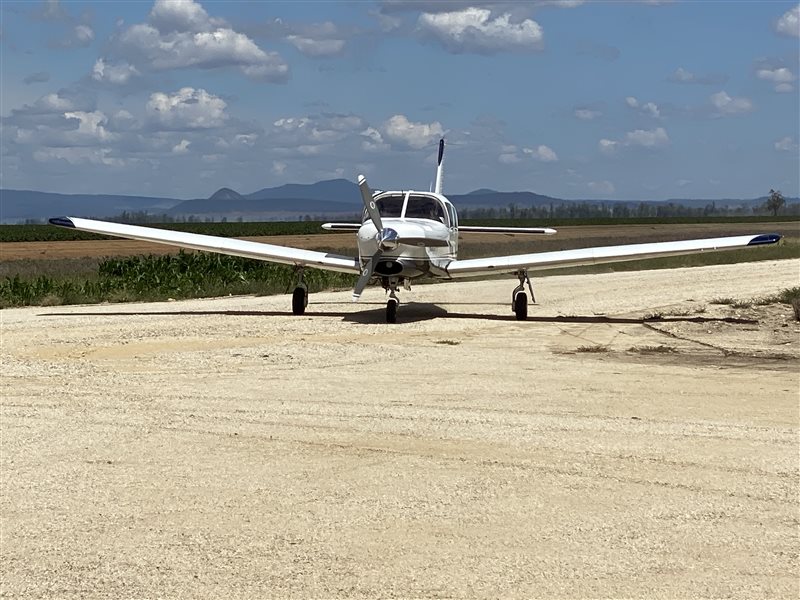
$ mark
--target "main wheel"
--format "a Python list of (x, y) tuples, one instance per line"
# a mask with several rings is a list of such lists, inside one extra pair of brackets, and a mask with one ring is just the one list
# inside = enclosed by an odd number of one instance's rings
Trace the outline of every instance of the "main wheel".
[(387, 303), (386, 312), (386, 323), (396, 323), (397, 308), (399, 303), (396, 299), (390, 298)]
[(524, 292), (520, 292), (515, 295), (514, 300), (514, 310), (517, 320), (526, 320), (528, 307), (527, 300), (527, 296)]
[(294, 315), (300, 315), (304, 314), (307, 303), (307, 292), (304, 288), (300, 287), (296, 287), (293, 292), (292, 301), (292, 310)]

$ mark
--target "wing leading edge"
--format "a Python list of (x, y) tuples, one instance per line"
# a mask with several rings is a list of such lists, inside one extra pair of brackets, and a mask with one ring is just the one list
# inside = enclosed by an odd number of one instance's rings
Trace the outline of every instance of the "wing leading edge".
[(451, 278), (471, 277), (495, 273), (507, 273), (522, 270), (535, 270), (555, 267), (589, 265), (614, 262), (724, 250), (777, 243), (782, 237), (778, 234), (754, 235), (626, 245), (599, 247), (570, 250), (451, 261), (445, 268)]
[(189, 249), (200, 250), (296, 266), (306, 266), (347, 273), (359, 274), (361, 270), (357, 258), (237, 239), (122, 224), (71, 217), (59, 217), (48, 220), (53, 225), (106, 235), (176, 246)]

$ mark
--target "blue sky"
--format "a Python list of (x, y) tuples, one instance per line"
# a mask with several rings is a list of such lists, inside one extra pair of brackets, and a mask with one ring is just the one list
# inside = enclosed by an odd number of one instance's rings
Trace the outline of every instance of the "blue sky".
[(445, 192), (463, 193), (483, 186), (506, 191), (527, 190), (567, 198), (653, 199), (757, 197), (774, 187), (791, 196), (800, 195), (800, 81), (800, 5), (796, 2), (543, 1), (535, 2), (419, 1), (349, 2), (197, 2), (189, 0), (133, 2), (6, 2), (0, 3), (2, 187), (74, 193), (122, 193), (187, 198), (208, 196), (223, 185), (244, 193), (289, 182), (302, 183), (366, 173), (375, 188), (427, 188), (433, 176), (436, 145), (441, 134), (447, 138)]

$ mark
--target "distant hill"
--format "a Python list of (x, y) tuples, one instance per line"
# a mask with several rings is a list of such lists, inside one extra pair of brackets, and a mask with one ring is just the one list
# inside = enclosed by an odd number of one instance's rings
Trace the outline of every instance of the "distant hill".
[[(308, 215), (329, 218), (350, 217), (361, 212), (362, 208), (358, 187), (354, 182), (343, 179), (334, 179), (310, 184), (289, 184), (263, 189), (244, 195), (230, 188), (221, 188), (205, 199), (183, 200), (170, 198), (97, 194), (65, 194), (20, 190), (0, 190), (0, 223), (14, 223), (28, 219), (41, 220), (60, 215), (106, 218), (119, 215), (123, 212), (144, 212), (155, 215), (166, 214), (179, 219), (194, 216), (201, 218), (259, 220), (292, 220)], [(504, 192), (483, 188), (464, 194), (448, 195), (457, 208), (470, 209), (496, 208), (505, 210), (511, 205), (521, 208), (536, 208), (577, 204), (637, 207), (641, 201), (626, 201), (585, 199), (567, 200), (527, 191)], [(747, 209), (764, 204), (766, 197), (751, 199), (675, 199), (644, 202), (653, 206), (673, 204), (700, 209), (713, 202), (719, 208), (746, 206)], [(787, 204), (797, 203), (800, 199), (786, 197)]]
[(134, 211), (161, 212), (181, 201), (176, 199), (157, 197), (97, 194), (64, 194), (24, 190), (0, 189), (0, 222), (16, 222), (28, 219), (44, 219), (58, 215), (108, 217), (117, 215), (124, 211)]

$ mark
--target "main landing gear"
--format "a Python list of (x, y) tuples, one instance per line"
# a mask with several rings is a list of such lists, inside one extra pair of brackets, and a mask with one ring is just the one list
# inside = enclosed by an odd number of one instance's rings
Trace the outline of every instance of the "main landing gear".
[(292, 311), (294, 315), (303, 315), (308, 304), (308, 287), (304, 279), (303, 269), (300, 269), (298, 273), (298, 279), (292, 295)]
[(531, 295), (532, 303), (536, 302), (531, 282), (526, 270), (521, 270), (516, 273), (519, 279), (519, 283), (512, 293), (512, 309), (514, 312), (517, 320), (526, 320), (528, 312), (527, 296), (525, 292), (525, 283), (527, 285)]

